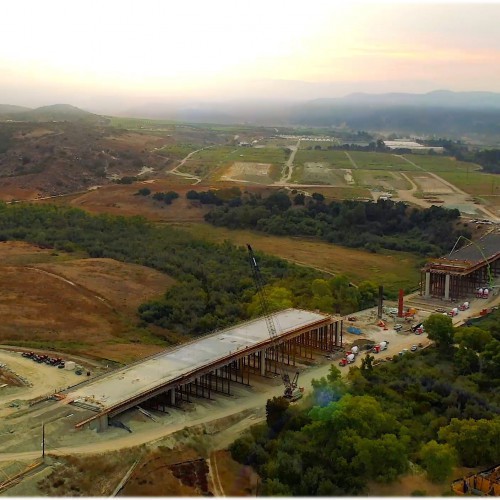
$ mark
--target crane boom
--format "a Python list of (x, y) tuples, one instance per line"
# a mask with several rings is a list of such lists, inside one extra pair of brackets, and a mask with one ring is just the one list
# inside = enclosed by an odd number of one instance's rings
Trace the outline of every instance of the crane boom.
[[(252, 248), (249, 243), (247, 246), (250, 264), (260, 303), (264, 316), (269, 335), (272, 341), (273, 348), (277, 351), (278, 350), (279, 342), (278, 333), (269, 306), (264, 287), (264, 282), (258, 265)], [(299, 372), (297, 371), (292, 381), (286, 370), (282, 363), (278, 361), (277, 366), (280, 375), (285, 388), (284, 393), (284, 397), (291, 399), (301, 397), (301, 392), (300, 396), (294, 392), (297, 388)]]

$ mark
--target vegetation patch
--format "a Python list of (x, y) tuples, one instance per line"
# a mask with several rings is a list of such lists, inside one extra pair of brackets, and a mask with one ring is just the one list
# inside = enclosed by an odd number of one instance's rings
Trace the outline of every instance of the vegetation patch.
[(110, 496), (133, 463), (137, 456), (137, 451), (119, 454), (104, 454), (85, 457), (68, 456), (58, 457), (59, 465), (53, 465), (53, 472), (38, 483), (38, 488), (42, 496), (63, 496), (67, 497), (84, 496), (94, 496), (101, 497)]
[[(373, 366), (374, 356), (366, 353), (360, 367), (350, 368), (346, 381), (342, 379), (340, 370), (332, 365), (328, 376), (313, 381), (313, 393), (298, 405), (292, 405), (284, 398), (272, 398), (266, 404), (266, 422), (252, 427), (229, 447), (233, 458), (243, 464), (251, 465), (262, 478), (262, 496), (327, 496), (358, 495), (377, 490), (376, 485), (394, 485), (411, 471), (426, 476), (426, 484), (437, 484), (442, 491), (449, 490), (449, 483), (457, 465), (468, 467), (491, 466), (500, 462), (500, 416), (500, 400), (498, 392), (490, 390), (500, 381), (500, 363), (495, 363), (500, 355), (500, 331), (497, 324), (489, 331), (476, 332), (469, 328), (455, 330), (449, 317), (431, 315), (424, 324), (429, 337), (437, 347), (393, 357), (393, 362)], [(485, 343), (472, 345), (480, 337)], [(391, 490), (387, 487), (377, 489), (386, 493)], [(417, 489), (414, 481), (412, 491)]]

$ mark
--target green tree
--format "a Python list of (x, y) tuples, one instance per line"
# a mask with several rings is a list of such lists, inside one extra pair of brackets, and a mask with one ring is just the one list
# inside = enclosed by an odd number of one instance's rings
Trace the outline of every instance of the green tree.
[(471, 419), (461, 420), (453, 418), (448, 426), (441, 428), (438, 433), (439, 439), (446, 442), (454, 447), (457, 451), (462, 464), (468, 467), (473, 467), (481, 465), (487, 465), (500, 462), (500, 417), (496, 417), (495, 419), (491, 420), (482, 419), (478, 420)]
[(464, 375), (471, 374), (479, 371), (479, 358), (475, 351), (469, 348), (467, 348), (461, 345), (454, 355), (454, 364), (459, 374)]
[(327, 281), (323, 279), (315, 279), (311, 285), (311, 289), (313, 296), (311, 303), (311, 308), (320, 310), (326, 312), (331, 312), (333, 305), (333, 298), (331, 289)]
[(434, 439), (423, 446), (420, 451), (420, 456), (422, 464), (426, 471), (428, 476), (431, 481), (440, 482), (445, 481), (450, 475), (457, 461), (456, 450), (451, 446), (447, 444), (439, 444)]
[(274, 397), (271, 399), (267, 400), (266, 407), (266, 422), (268, 427), (276, 432), (279, 432), (285, 424), (285, 414), (290, 404), (286, 398), (282, 397)]
[(481, 372), (482, 372), (493, 380), (500, 379), (500, 341), (497, 340), (493, 340), (487, 344), (483, 352), (480, 356), (481, 368)]
[(322, 377), (318, 380), (314, 378), (311, 383), (313, 390), (313, 398), (316, 405), (324, 406), (333, 401), (337, 401), (346, 393), (347, 388), (342, 379), (340, 370), (332, 364), (326, 377)]
[[(267, 286), (263, 288), (267, 299), (267, 304), (270, 311), (276, 311), (285, 309), (293, 306), (292, 293), (287, 288), (276, 286)], [(258, 293), (253, 297), (251, 302), (248, 307), (249, 316), (255, 317), (263, 314), (260, 298)]]
[(356, 288), (350, 286), (350, 282), (346, 275), (339, 274), (327, 281), (328, 282), (332, 291), (333, 303), (334, 308), (342, 313), (347, 311), (350, 312), (359, 309), (358, 298), (358, 292)]
[(458, 343), (466, 347), (474, 350), (478, 352), (483, 351), (485, 347), (493, 338), (490, 332), (484, 330), (480, 328), (472, 326), (473, 327), (462, 327), (457, 330), (454, 337), (456, 343)]
[(370, 353), (366, 353), (365, 357), (362, 360), (361, 367), (361, 371), (363, 372), (368, 371), (372, 371), (373, 369), (373, 362), (376, 358), (374, 356), (369, 354)]
[(277, 496), (292, 497), (292, 492), (289, 486), (280, 482), (279, 479), (266, 479), (262, 485), (262, 496), (273, 496), (271, 497)]
[(297, 193), (293, 199), (294, 205), (304, 205), (305, 199), (305, 195), (302, 193)]
[(229, 450), (233, 459), (240, 463), (245, 464), (250, 464), (250, 459), (251, 451), (255, 443), (254, 438), (248, 434), (237, 439), (230, 445)]
[(425, 329), (428, 333), (428, 338), (436, 342), (436, 345), (441, 349), (446, 350), (453, 344), (454, 334), (454, 329), (451, 317), (440, 314), (432, 314), (422, 323)]
[(352, 462), (353, 468), (361, 470), (369, 477), (377, 481), (386, 482), (394, 481), (397, 477), (408, 469), (408, 458), (406, 446), (406, 440), (400, 439), (395, 435), (390, 433), (382, 435), (379, 439), (367, 438), (355, 439), (355, 447), (356, 455)]
[(378, 296), (378, 288), (376, 284), (370, 281), (363, 281), (358, 285), (359, 303), (361, 308), (364, 309), (371, 307), (376, 304)]

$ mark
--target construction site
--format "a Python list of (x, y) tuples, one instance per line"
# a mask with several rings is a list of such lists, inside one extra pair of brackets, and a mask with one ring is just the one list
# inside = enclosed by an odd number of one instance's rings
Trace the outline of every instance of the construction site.
[(425, 265), (421, 270), (420, 295), (426, 298), (440, 298), (446, 301), (465, 299), (478, 293), (488, 295), (492, 290), (495, 280), (500, 274), (500, 230), (496, 229), (490, 232), (476, 242), (468, 240), (465, 245), (457, 249), (453, 248), (449, 255), (433, 260)]
[[(81, 368), (88, 376), (79, 377), (73, 372), (35, 363), (36, 369), (44, 373), (38, 382), (33, 372), (25, 369), (34, 363), (22, 350), (0, 351), (0, 359), (6, 369), (10, 366), (17, 385), (0, 394), (2, 420), (0, 427), (2, 446), (0, 461), (7, 463), (30, 460), (48, 454), (53, 457), (115, 451), (183, 434), (183, 429), (201, 426), (204, 432), (217, 422), (215, 436), (221, 435), (226, 446), (246, 426), (265, 418), (265, 401), (275, 396), (283, 396), (293, 402), (311, 390), (311, 381), (328, 375), (332, 364), (339, 366), (343, 374), (348, 374), (348, 366), (359, 366), (364, 352), (373, 353), (375, 366), (431, 345), (421, 323), (434, 312), (449, 313), (455, 326), (499, 305), (500, 299), (495, 279), (487, 296), (470, 291), (460, 309), (443, 297), (424, 297), (418, 293), (383, 303), (381, 289), (378, 306), (343, 317), (292, 308), (270, 313), (259, 268), (249, 247), (252, 270), (263, 313), (260, 317), (207, 335), (116, 369), (88, 365), (80, 359)], [(48, 393), (41, 393), (42, 387), (46, 390), (49, 373), (59, 374), (59, 383)], [(41, 474), (45, 463), (38, 460), (28, 467), (27, 474)], [(498, 260), (486, 259), (480, 263), (486, 275), (497, 276), (490, 268)], [(2, 487), (9, 488), (13, 483), (7, 482)], [(23, 474), (14, 475), (20, 482)], [(67, 361), (68, 366), (74, 366), (75, 362)]]
[(183, 401), (190, 402), (192, 397), (210, 398), (217, 393), (231, 395), (231, 385), (237, 383), (250, 386), (252, 375), (268, 376), (278, 374), (280, 364), (295, 367), (300, 360), (313, 359), (315, 352), (333, 352), (342, 348), (342, 319), (313, 312), (294, 309), (288, 309), (272, 315), (272, 321), (280, 326), (277, 338), (270, 338), (266, 324), (266, 318), (259, 318), (216, 333), (128, 366), (123, 369), (99, 377), (88, 383), (58, 395), (73, 404), (91, 410), (95, 414), (77, 424), (77, 428), (87, 425), (100, 430), (106, 429), (109, 417), (114, 417), (128, 409), (143, 403), (150, 409), (164, 411), (171, 406), (177, 406)]

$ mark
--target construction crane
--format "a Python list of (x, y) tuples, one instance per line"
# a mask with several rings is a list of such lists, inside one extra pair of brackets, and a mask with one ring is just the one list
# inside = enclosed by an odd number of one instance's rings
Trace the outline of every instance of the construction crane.
[[(279, 341), (278, 334), (274, 320), (270, 310), (264, 287), (264, 282), (252, 248), (249, 243), (247, 246), (250, 264), (260, 303), (266, 323), (269, 334), (272, 341), (272, 346), (275, 351), (278, 352)], [(284, 397), (292, 401), (296, 401), (302, 397), (302, 393), (298, 388), (298, 382), (299, 372), (297, 371), (292, 380), (288, 373), (284, 364), (278, 360), (277, 367), (284, 386)]]

